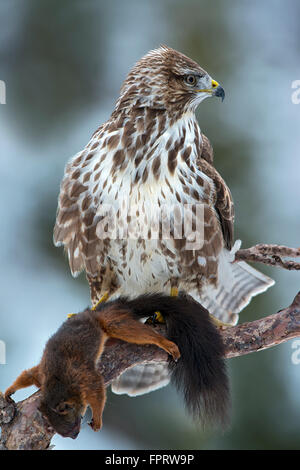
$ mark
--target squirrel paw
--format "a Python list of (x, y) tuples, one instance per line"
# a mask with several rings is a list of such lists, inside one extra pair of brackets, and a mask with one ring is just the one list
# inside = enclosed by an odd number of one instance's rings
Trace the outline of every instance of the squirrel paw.
[(102, 428), (102, 421), (100, 420), (95, 420), (93, 417), (91, 421), (89, 424), (89, 425), (93, 430), (93, 431), (97, 432), (98, 431)]
[(8, 388), (10, 389), (7, 389), (4, 395), (5, 400), (9, 403), (14, 403), (14, 401), (11, 396), (12, 395), (15, 393), (15, 390)]
[(176, 344), (172, 342), (170, 342), (170, 344), (168, 346), (168, 351), (169, 353), (172, 357), (175, 362), (177, 362), (181, 355), (179, 350)]

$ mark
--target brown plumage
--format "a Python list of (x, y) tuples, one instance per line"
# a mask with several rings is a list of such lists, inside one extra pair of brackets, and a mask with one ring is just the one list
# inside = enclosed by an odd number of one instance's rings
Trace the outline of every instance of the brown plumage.
[[(149, 53), (136, 63), (123, 83), (120, 94), (110, 118), (96, 130), (87, 146), (67, 164), (61, 187), (54, 236), (55, 245), (64, 245), (73, 276), (85, 269), (90, 287), (92, 303), (96, 304), (104, 294), (134, 296), (149, 292), (169, 292), (172, 286), (186, 291), (210, 310), (212, 314), (226, 322), (236, 323), (239, 311), (249, 302), (252, 296), (266, 289), (273, 282), (244, 263), (232, 263), (237, 246), (233, 247), (234, 208), (230, 190), (213, 165), (213, 151), (210, 142), (202, 133), (195, 116), (196, 107), (206, 98), (213, 96), (224, 98), (224, 89), (193, 60), (170, 48), (164, 46)], [(170, 226), (169, 237), (164, 236), (165, 225)], [(186, 231), (185, 219), (190, 228), (190, 232)]]

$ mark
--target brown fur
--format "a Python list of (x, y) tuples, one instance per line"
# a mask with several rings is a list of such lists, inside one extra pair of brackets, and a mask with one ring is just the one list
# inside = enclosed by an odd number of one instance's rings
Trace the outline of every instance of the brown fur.
[(126, 306), (116, 302), (107, 304), (103, 309), (95, 311), (88, 309), (76, 315), (64, 322), (57, 332), (48, 340), (40, 363), (31, 369), (23, 371), (11, 386), (6, 390), (5, 395), (7, 399), (19, 389), (34, 385), (41, 389), (41, 401), (39, 409), (56, 432), (65, 437), (76, 438), (80, 430), (81, 418), (89, 404), (93, 414), (91, 426), (94, 431), (98, 431), (102, 425), (102, 415), (105, 404), (106, 394), (103, 378), (96, 368), (96, 364), (104, 349), (106, 339), (110, 337), (136, 344), (154, 344), (168, 352), (176, 362), (180, 355), (177, 345), (155, 332), (150, 326), (139, 322), (133, 312)]

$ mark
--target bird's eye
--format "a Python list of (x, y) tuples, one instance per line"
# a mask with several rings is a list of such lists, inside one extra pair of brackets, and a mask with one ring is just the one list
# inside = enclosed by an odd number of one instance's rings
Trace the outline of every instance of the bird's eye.
[(191, 74), (185, 76), (185, 81), (188, 85), (192, 85), (192, 86), (196, 84), (197, 80), (196, 76)]

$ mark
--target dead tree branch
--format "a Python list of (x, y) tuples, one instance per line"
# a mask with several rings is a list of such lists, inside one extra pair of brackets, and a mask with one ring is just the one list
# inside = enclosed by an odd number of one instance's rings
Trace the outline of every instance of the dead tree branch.
[[(230, 358), (243, 355), (275, 346), (279, 344), (300, 336), (300, 291), (290, 306), (277, 313), (255, 321), (235, 326), (221, 331), (226, 349), (226, 357)], [(51, 440), (55, 431), (47, 425), (38, 409), (40, 393), (36, 392), (28, 398), (15, 404), (7, 402), (0, 391), (0, 425), (2, 429), (0, 441), (0, 450), (26, 449), (28, 450), (49, 449)], [(108, 340), (99, 365), (99, 372), (103, 375), (106, 387), (125, 370), (138, 364), (152, 362), (167, 362), (168, 356), (164, 351), (154, 346), (140, 346), (127, 343), (117, 340)], [(300, 264), (294, 261), (282, 259), (300, 257), (300, 248), (296, 249), (278, 245), (268, 245), (260, 244), (247, 249), (238, 250), (235, 257), (237, 261), (244, 261), (257, 262), (292, 270), (300, 270)], [(156, 330), (163, 334), (165, 330), (163, 325), (158, 325)]]
[(291, 258), (295, 258), (300, 257), (300, 248), (292, 248), (281, 245), (275, 245), (259, 244), (247, 249), (241, 249), (236, 252), (235, 257), (235, 261), (242, 261), (257, 262), (283, 268), (289, 270), (300, 270), (300, 262), (296, 262), (291, 260), (285, 260), (281, 259), (287, 257)]

